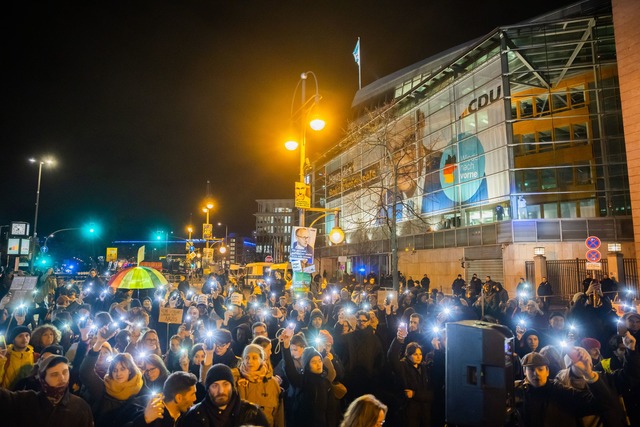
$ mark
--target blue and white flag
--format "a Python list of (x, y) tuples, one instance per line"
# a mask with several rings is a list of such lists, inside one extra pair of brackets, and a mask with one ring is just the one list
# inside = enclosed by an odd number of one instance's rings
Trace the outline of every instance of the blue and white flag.
[(358, 40), (354, 49), (353, 54), (355, 62), (360, 66), (360, 38), (358, 38)]

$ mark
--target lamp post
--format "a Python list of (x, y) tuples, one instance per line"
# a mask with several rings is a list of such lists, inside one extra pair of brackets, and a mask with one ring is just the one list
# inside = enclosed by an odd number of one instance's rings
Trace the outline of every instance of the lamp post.
[(39, 166), (38, 167), (38, 176), (36, 197), (35, 208), (35, 214), (33, 232), (33, 236), (35, 240), (37, 237), (37, 230), (39, 207), (39, 203), (41, 182), (42, 170), (43, 165), (48, 164), (46, 165), (51, 165), (55, 162), (51, 159), (44, 159), (38, 160), (34, 158), (30, 158), (29, 160), (32, 164), (38, 162)]
[(35, 208), (35, 212), (33, 232), (33, 250), (30, 262), (30, 270), (33, 274), (34, 270), (35, 251), (37, 246), (37, 231), (39, 208), (39, 204), (42, 170), (43, 165), (51, 165), (55, 162), (51, 159), (47, 158), (38, 160), (34, 158), (30, 158), (28, 162), (39, 164), (38, 169), (38, 175), (36, 197)]
[[(318, 105), (321, 98), (319, 94), (317, 77), (312, 71), (308, 71), (301, 74), (299, 81), (293, 96), (291, 110), (291, 115), (292, 121), (296, 116), (300, 116), (300, 121), (302, 126), (301, 139), (300, 143), (291, 140), (286, 142), (285, 146), (288, 150), (292, 151), (300, 146), (299, 177), (299, 182), (305, 184), (306, 142), (306, 130), (308, 124), (313, 130), (320, 131), (325, 127), (325, 123), (323, 119), (316, 118), (307, 123), (308, 115), (313, 108)], [(313, 76), (315, 84), (315, 94), (307, 99), (306, 94), (306, 83), (308, 76)], [(299, 109), (294, 112), (293, 108), (295, 101), (295, 95), (299, 85), (301, 89), (301, 103)], [(305, 208), (299, 207), (299, 226), (305, 227)]]
[(223, 223), (219, 222), (216, 224), (220, 227), (224, 226), (225, 228), (225, 236), (224, 243), (227, 244), (228, 244), (228, 226), (225, 224), (221, 224)]

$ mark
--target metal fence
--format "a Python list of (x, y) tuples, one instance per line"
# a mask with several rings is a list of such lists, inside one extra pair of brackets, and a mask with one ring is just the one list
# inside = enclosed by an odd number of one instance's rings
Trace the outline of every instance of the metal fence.
[[(565, 301), (570, 300), (575, 293), (583, 291), (582, 286), (582, 282), (586, 277), (587, 273), (592, 273), (597, 280), (601, 280), (604, 274), (609, 274), (607, 259), (601, 260), (602, 270), (587, 270), (586, 265), (587, 263), (585, 259), (575, 259), (573, 260), (546, 260), (547, 272), (547, 279), (552, 285), (555, 294), (561, 299)], [(639, 285), (636, 259), (624, 259), (625, 283), (619, 283), (619, 290), (623, 289), (633, 289), (637, 296), (639, 289)], [(528, 283), (535, 283), (535, 269), (533, 261), (526, 261), (525, 269)]]

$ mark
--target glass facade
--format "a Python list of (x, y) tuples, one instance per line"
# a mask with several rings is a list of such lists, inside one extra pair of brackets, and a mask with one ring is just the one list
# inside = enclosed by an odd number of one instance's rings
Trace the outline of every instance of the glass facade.
[[(398, 225), (396, 233), (400, 237), (509, 220), (583, 218), (630, 215), (630, 204), (612, 21), (611, 16), (605, 15), (515, 26), (498, 29), (445, 66), (426, 72), (423, 63), (419, 75), (410, 75), (390, 88), (396, 98), (390, 105), (375, 107), (369, 117), (362, 118), (329, 161), (314, 166), (314, 201), (321, 207), (341, 209), (340, 223), (350, 243), (387, 238), (384, 225), (394, 216)], [(329, 220), (325, 225), (326, 233), (334, 224)], [(470, 238), (461, 240), (462, 245), (471, 245)]]

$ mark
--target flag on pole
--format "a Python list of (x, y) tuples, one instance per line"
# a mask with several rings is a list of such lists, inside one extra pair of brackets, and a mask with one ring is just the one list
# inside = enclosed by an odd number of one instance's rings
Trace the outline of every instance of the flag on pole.
[(360, 38), (358, 38), (358, 40), (354, 49), (353, 54), (355, 62), (360, 66)]
[(137, 265), (140, 266), (141, 264), (141, 262), (143, 262), (145, 258), (145, 247), (144, 245), (140, 247), (137, 254)]

